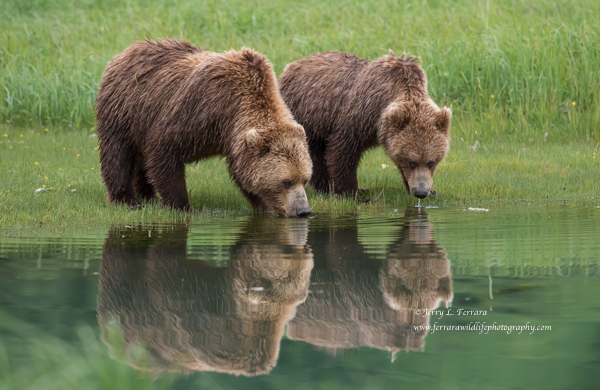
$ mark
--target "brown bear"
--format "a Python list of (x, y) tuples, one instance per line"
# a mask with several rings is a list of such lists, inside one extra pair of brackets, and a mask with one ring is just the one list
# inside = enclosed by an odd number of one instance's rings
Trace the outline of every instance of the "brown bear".
[(435, 170), (449, 149), (449, 126), (452, 112), (445, 106), (442, 110), (429, 98), (426, 75), (415, 57), (399, 57), (391, 53), (373, 61), (364, 60), (348, 53), (336, 52), (315, 53), (306, 58), (287, 65), (279, 79), (280, 91), (286, 103), (299, 123), (304, 126), (307, 135), (313, 166), (312, 185), (317, 191), (322, 192), (333, 190), (336, 194), (355, 195), (358, 190), (357, 170), (363, 151), (378, 145), (383, 145), (387, 154), (397, 166), (401, 173), (407, 190), (417, 198), (425, 198), (430, 192)]
[(294, 119), (281, 98), (272, 66), (265, 57), (247, 48), (220, 53), (206, 51), (185, 41), (166, 39), (162, 41), (149, 40), (132, 45), (109, 62), (103, 75), (96, 101), (97, 134), (99, 139), (102, 176), (107, 187), (109, 200), (137, 207), (139, 201), (154, 198), (159, 192), (163, 204), (176, 209), (191, 210), (185, 182), (185, 164), (216, 155), (225, 155), (232, 178), (255, 209), (272, 210), (284, 216), (304, 216), (310, 212), (304, 188), (312, 169), (304, 130)]
[[(150, 230), (125, 230), (121, 227), (111, 228), (103, 246), (97, 306), (98, 319), (103, 340), (107, 345), (113, 358), (123, 360), (137, 369), (151, 372), (156, 376), (164, 372), (189, 373), (200, 371), (209, 371), (251, 376), (269, 372), (276, 364), (286, 323), (295, 315), (296, 307), (306, 299), (313, 259), (312, 251), (306, 245), (306, 234), (298, 240), (296, 232), (285, 235), (287, 229), (307, 229), (308, 225), (296, 226), (284, 223), (297, 221), (281, 220), (274, 224), (271, 218), (258, 227), (253, 219), (243, 227), (247, 232), (236, 238), (235, 245), (218, 247), (220, 252), (230, 253), (226, 263), (214, 264), (204, 260), (207, 252), (215, 248), (205, 247), (200, 252), (188, 251), (189, 227), (181, 226)], [(262, 234), (256, 234), (257, 227), (261, 232), (279, 230), (279, 239), (264, 240)]]
[(398, 230), (392, 234), (398, 238), (386, 246), (383, 259), (372, 245), (359, 243), (362, 227), (359, 221), (331, 227), (311, 226), (308, 242), (313, 248), (314, 257), (316, 261), (306, 301), (298, 307), (296, 316), (288, 325), (287, 335), (290, 339), (303, 341), (333, 351), (366, 346), (392, 352), (392, 361), (399, 350), (423, 350), (427, 329), (417, 327), (429, 325), (431, 311), (443, 301), (447, 305), (452, 299), (452, 283), (450, 269), (450, 262), (434, 238), (431, 223), (425, 220), (426, 215), (417, 216), (407, 213)]

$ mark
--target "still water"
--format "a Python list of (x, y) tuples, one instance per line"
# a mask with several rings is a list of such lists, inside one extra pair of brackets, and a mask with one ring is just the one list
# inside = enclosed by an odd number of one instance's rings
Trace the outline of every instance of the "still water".
[(594, 389), (600, 387), (600, 209), (597, 203), (496, 205), (485, 210), (451, 206), (433, 209), (407, 207), (391, 213), (338, 216), (317, 215), (305, 220), (255, 216), (156, 226), (114, 226), (92, 231), (0, 239), (0, 388), (75, 388), (84, 382), (85, 388), (264, 389), (378, 389), (413, 388), (477, 389), (486, 388)]

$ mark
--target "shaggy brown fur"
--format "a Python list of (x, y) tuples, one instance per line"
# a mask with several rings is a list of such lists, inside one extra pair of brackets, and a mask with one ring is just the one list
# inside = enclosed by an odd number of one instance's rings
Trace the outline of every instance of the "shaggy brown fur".
[(296, 317), (288, 324), (288, 337), (333, 350), (367, 346), (394, 352), (402, 350), (418, 350), (423, 348), (426, 330), (414, 330), (415, 325), (429, 325), (429, 310), (435, 309), (441, 301), (448, 303), (452, 298), (452, 291), (449, 262), (442, 250), (434, 240), (430, 223), (417, 218), (411, 218), (398, 231), (399, 240), (387, 246), (387, 259), (382, 261), (369, 256), (370, 250), (358, 243), (358, 227), (351, 228), (337, 227), (330, 230), (330, 239), (325, 249), (325, 254), (320, 253), (309, 235), (309, 242), (315, 249), (315, 259), (327, 258), (326, 264), (316, 264), (311, 281), (310, 292), (304, 304), (298, 306)]
[(205, 51), (186, 42), (168, 39), (161, 41), (147, 41), (134, 44), (110, 61), (103, 75), (96, 102), (96, 112), (102, 173), (110, 201), (124, 203), (136, 208), (139, 201), (154, 198), (157, 191), (162, 198), (162, 203), (176, 209), (191, 210), (185, 183), (185, 164), (216, 155), (225, 155), (231, 176), (254, 208), (273, 211), (286, 216), (306, 215), (310, 213), (303, 185), (310, 179), (312, 168), (303, 128), (295, 122), (280, 96), (272, 67), (265, 57), (247, 48), (220, 53)]
[(311, 183), (317, 191), (334, 190), (336, 194), (354, 195), (358, 189), (357, 170), (363, 151), (377, 145), (383, 145), (388, 155), (399, 168), (408, 192), (419, 198), (425, 198), (430, 191), (436, 167), (445, 156), (449, 148), (449, 128), (451, 113), (448, 108), (439, 109), (428, 95), (425, 73), (413, 57), (397, 57), (393, 52), (374, 61), (364, 60), (350, 54), (337, 52), (317, 53), (288, 65), (279, 79), (281, 94), (296, 119), (306, 130), (313, 167)]
[[(241, 241), (230, 248), (230, 257), (227, 267), (215, 267), (197, 259), (190, 259), (186, 252), (188, 227), (177, 227), (170, 231), (153, 230), (150, 238), (145, 231), (111, 230), (104, 244), (97, 311), (104, 342), (110, 347), (113, 358), (123, 358), (134, 367), (152, 372), (157, 375), (165, 371), (188, 373), (196, 371), (212, 371), (240, 375), (255, 375), (268, 372), (276, 363), (285, 325), (295, 314), (296, 306), (306, 298), (313, 258), (309, 248), (303, 245), (286, 245), (290, 241), (263, 243), (257, 240)], [(135, 353), (138, 346), (144, 347), (147, 353)]]

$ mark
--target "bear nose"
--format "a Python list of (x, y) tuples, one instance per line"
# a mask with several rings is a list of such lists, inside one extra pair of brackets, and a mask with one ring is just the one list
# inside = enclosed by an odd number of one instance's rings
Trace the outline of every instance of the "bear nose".
[(417, 189), (414, 193), (414, 196), (420, 199), (424, 199), (425, 198), (428, 196), (428, 191), (418, 190)]
[(310, 207), (304, 206), (302, 207), (298, 207), (300, 208), (296, 209), (296, 215), (299, 217), (303, 217), (308, 215), (312, 212), (311, 211)]

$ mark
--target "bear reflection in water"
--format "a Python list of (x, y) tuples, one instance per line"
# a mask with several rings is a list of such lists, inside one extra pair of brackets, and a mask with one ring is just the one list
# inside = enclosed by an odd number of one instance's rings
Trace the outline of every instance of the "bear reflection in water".
[[(98, 316), (103, 340), (109, 347), (114, 358), (122, 357), (135, 368), (151, 371), (155, 375), (168, 371), (186, 373), (197, 371), (213, 371), (241, 375), (254, 375), (268, 372), (276, 363), (285, 325), (295, 314), (296, 306), (306, 299), (310, 276), (313, 265), (313, 255), (306, 245), (308, 221), (287, 221), (267, 219), (263, 226), (258, 226), (261, 234), (253, 235), (257, 227), (253, 225), (229, 249), (230, 256), (226, 266), (218, 267), (187, 255), (188, 228), (183, 226), (165, 230), (144, 231), (112, 229), (104, 243), (98, 302)], [(113, 331), (116, 326), (121, 332)]]
[[(406, 219), (396, 232), (392, 233), (395, 238), (386, 248), (385, 260), (380, 260), (368, 255), (368, 241), (363, 246), (358, 239), (359, 224), (350, 224), (350, 228), (332, 230), (327, 236), (327, 242), (317, 243), (318, 239), (312, 232), (309, 238), (316, 258), (308, 298), (298, 309), (295, 317), (288, 325), (288, 336), (292, 339), (301, 340), (334, 352), (340, 349), (363, 347), (372, 347), (393, 352), (392, 359), (399, 350), (422, 350), (427, 330), (414, 328), (429, 325), (428, 310), (436, 309), (443, 300), (447, 306), (453, 297), (449, 261), (434, 239), (432, 227), (423, 213), (419, 215), (405, 215)], [(318, 248), (324, 249), (326, 253), (321, 253)]]
[(104, 243), (98, 303), (98, 317), (104, 342), (109, 346), (113, 357), (125, 359), (130, 365), (157, 375), (163, 372), (213, 371), (239, 375), (254, 375), (268, 372), (275, 366), (286, 323), (288, 336), (333, 351), (364, 346), (393, 352), (422, 349), (427, 331), (413, 327), (430, 323), (425, 309), (432, 310), (443, 301), (447, 306), (453, 297), (449, 261), (435, 241), (431, 224), (423, 213), (374, 225), (389, 238), (381, 257), (373, 253), (373, 246), (363, 234), (364, 221), (341, 219), (288, 220), (267, 218), (250, 219), (244, 223), (233, 244), (225, 249), (227, 261), (219, 266), (199, 258), (197, 246), (188, 251), (188, 227), (182, 226), (149, 231), (112, 229)]

